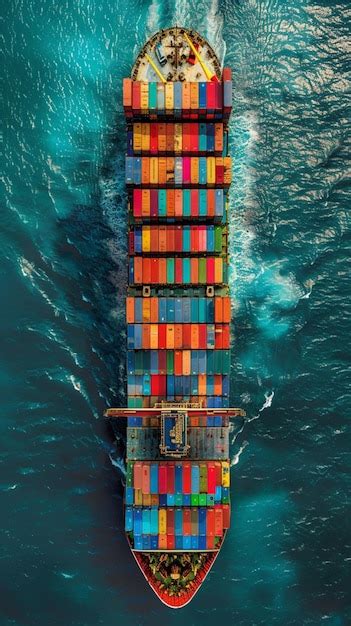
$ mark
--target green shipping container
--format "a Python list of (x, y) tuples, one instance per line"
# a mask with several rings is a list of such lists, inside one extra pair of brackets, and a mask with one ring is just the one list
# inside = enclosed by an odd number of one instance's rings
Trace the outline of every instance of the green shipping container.
[(157, 83), (155, 82), (149, 82), (148, 102), (149, 108), (150, 109), (156, 109), (157, 107)]
[(167, 202), (166, 189), (160, 189), (158, 192), (158, 212), (159, 216), (164, 217), (166, 216), (167, 210), (166, 212)]
[(135, 365), (135, 374), (138, 375), (142, 375), (143, 373), (143, 352), (140, 350), (136, 350), (134, 351)]
[(206, 364), (207, 373), (208, 375), (212, 375), (215, 374), (214, 361), (214, 350), (207, 350), (207, 356), (206, 354), (207, 359)]
[(191, 506), (199, 506), (199, 494), (191, 494)]
[(199, 506), (206, 506), (207, 504), (207, 494), (205, 493), (200, 493), (199, 496)]
[(206, 284), (207, 280), (206, 275), (206, 258), (199, 258), (199, 275), (198, 273), (199, 279), (199, 283), (202, 284)]
[(207, 492), (207, 468), (206, 464), (200, 464), (200, 495)]
[(222, 372), (222, 352), (224, 351), (219, 350), (215, 350), (213, 351), (214, 359), (214, 374), (221, 374)]
[(222, 235), (223, 231), (222, 227), (218, 226), (216, 226), (215, 229), (215, 252), (216, 252), (220, 253), (222, 250)]
[(133, 472), (134, 462), (129, 462), (127, 463), (126, 482), (126, 486), (128, 487), (132, 487), (133, 485)]
[(175, 265), (174, 258), (168, 258), (166, 259), (167, 267), (167, 283), (170, 284), (174, 284), (175, 276)]
[(229, 374), (230, 372), (230, 351), (228, 350), (223, 350), (222, 353), (222, 373), (225, 374)]

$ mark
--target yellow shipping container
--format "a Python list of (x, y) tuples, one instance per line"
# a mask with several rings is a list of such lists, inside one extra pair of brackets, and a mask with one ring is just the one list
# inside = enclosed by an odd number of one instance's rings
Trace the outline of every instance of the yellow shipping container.
[(232, 175), (231, 170), (232, 166), (231, 157), (224, 157), (223, 161), (224, 165), (224, 183), (227, 184), (231, 184), (232, 179)]
[(142, 229), (142, 252), (150, 252), (151, 250), (151, 235), (150, 226), (146, 226), (144, 225)]
[(181, 153), (182, 149), (182, 127), (183, 127), (181, 123), (175, 123), (174, 145), (175, 152), (177, 153)]
[(159, 534), (162, 535), (166, 535), (167, 529), (167, 522), (166, 509), (159, 509)]
[(148, 123), (142, 123), (141, 126), (141, 150), (146, 152), (150, 151), (150, 124)]
[(230, 487), (230, 467), (229, 462), (225, 462), (222, 462), (222, 486), (225, 487)]
[(142, 490), (140, 489), (135, 489), (134, 492), (134, 504), (140, 506), (142, 505)]
[(149, 298), (143, 298), (142, 301), (142, 321), (144, 322), (148, 322), (150, 321), (151, 311), (151, 302)]
[(170, 113), (173, 111), (174, 107), (174, 84), (171, 82), (167, 82), (165, 85), (165, 105), (166, 113)]
[(158, 348), (158, 325), (156, 324), (151, 324), (150, 327), (150, 349), (154, 349), (157, 350)]
[(141, 82), (140, 93), (140, 101), (141, 111), (145, 113), (148, 109), (148, 82)]
[(215, 257), (215, 282), (216, 284), (224, 282), (223, 281), (223, 259), (219, 257)]
[(215, 184), (216, 178), (216, 161), (215, 157), (208, 157), (207, 160), (207, 184)]
[(150, 157), (150, 184), (158, 185), (159, 175), (158, 168), (159, 166), (157, 157)]
[(186, 376), (191, 374), (191, 351), (189, 350), (183, 350), (182, 353), (182, 373), (185, 377)]
[(199, 184), (199, 161), (198, 157), (192, 157), (191, 160), (191, 169), (190, 176), (191, 184), (195, 184), (195, 185)]
[(199, 108), (199, 84), (195, 82), (191, 82), (190, 85), (190, 109), (194, 110), (198, 110)]
[(141, 129), (141, 123), (134, 123), (133, 126), (133, 150), (136, 152), (140, 152), (142, 148)]

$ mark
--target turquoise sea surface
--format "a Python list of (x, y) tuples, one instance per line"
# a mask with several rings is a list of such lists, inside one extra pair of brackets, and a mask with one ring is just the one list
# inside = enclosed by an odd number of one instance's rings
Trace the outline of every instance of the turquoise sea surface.
[[(4, 4), (4, 95), (1, 106), (4, 135), (1, 247), (1, 479), (1, 626), (101, 626), (233, 624), (237, 626), (304, 625), (345, 626), (350, 623), (350, 512), (347, 508), (350, 442), (345, 421), (350, 414), (350, 186), (349, 40), (350, 3), (342, 0), (98, 0), (10, 0)], [(190, 605), (179, 613), (164, 607), (149, 590), (127, 547), (123, 533), (122, 507), (124, 434), (116, 442), (102, 416), (105, 406), (125, 404), (125, 352), (124, 297), (126, 286), (126, 198), (123, 179), (125, 137), (121, 95), (122, 78), (129, 75), (138, 50), (150, 34), (175, 23), (190, 27), (205, 35), (234, 75), (234, 113), (231, 120), (231, 152), (235, 159), (230, 218), (231, 284), (234, 304), (231, 403), (245, 408), (249, 419), (232, 443), (232, 525), (228, 539), (205, 584)]]

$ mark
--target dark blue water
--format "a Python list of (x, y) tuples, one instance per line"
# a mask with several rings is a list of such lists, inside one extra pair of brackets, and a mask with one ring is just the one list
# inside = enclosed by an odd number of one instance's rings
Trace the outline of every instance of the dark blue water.
[[(349, 622), (350, 513), (346, 511), (350, 445), (345, 422), (350, 413), (349, 361), (350, 313), (350, 190), (347, 172), (350, 165), (348, 78), (349, 3), (340, 1), (226, 0), (176, 1), (11, 0), (6, 6), (5, 34), (5, 95), (2, 105), (5, 146), (1, 241), (3, 260), (1, 274), (1, 413), (1, 624), (20, 626), (108, 626), (165, 623), (259, 625), (307, 625), (346, 626)], [(231, 201), (232, 291), (235, 305), (231, 403), (245, 407), (250, 420), (233, 443), (232, 493), (233, 519), (229, 537), (207, 581), (192, 603), (179, 614), (164, 607), (147, 588), (128, 552), (122, 532), (123, 431), (116, 445), (101, 416), (105, 405), (125, 403), (125, 337), (123, 299), (126, 282), (126, 209), (123, 179), (124, 123), (121, 106), (121, 78), (128, 75), (139, 47), (152, 32), (177, 22), (203, 33), (234, 72), (234, 113), (231, 123), (231, 148), (235, 161)]]

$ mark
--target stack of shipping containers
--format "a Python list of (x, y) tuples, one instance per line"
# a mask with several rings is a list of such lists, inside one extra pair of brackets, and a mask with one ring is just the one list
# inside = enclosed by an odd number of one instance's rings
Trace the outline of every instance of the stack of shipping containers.
[[(224, 68), (222, 82), (141, 82), (124, 79), (123, 101), (127, 124), (126, 180), (129, 206), (129, 285), (126, 305), (127, 337), (128, 407), (135, 412), (128, 420), (129, 431), (157, 428), (159, 424), (143, 414), (143, 409), (153, 407), (161, 401), (194, 403), (205, 409), (229, 407), (230, 341), (231, 308), (228, 287), (228, 189), (231, 182), (231, 159), (228, 155), (227, 123), (231, 111), (232, 97), (231, 70)], [(189, 459), (171, 460), (140, 459), (137, 448), (133, 458), (127, 459), (126, 510), (126, 531), (135, 550), (217, 550), (230, 518), (229, 488), (229, 462), (220, 458)], [(219, 433), (228, 427), (227, 417), (211, 414), (190, 418), (189, 427)]]

